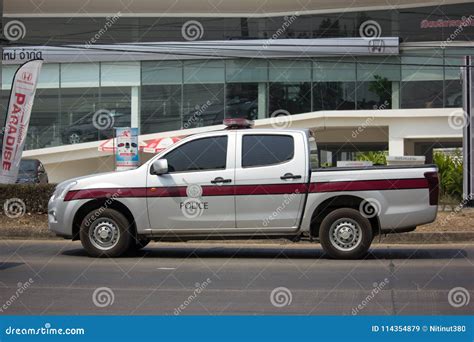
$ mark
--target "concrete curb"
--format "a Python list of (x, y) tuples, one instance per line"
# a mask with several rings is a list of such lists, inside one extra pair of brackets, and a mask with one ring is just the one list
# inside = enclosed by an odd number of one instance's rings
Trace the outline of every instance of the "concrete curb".
[[(465, 243), (474, 242), (474, 231), (472, 232), (414, 232), (383, 235), (374, 239), (373, 243), (394, 244), (433, 244), (456, 243)], [(31, 240), (62, 240), (62, 238), (56, 236), (47, 230), (33, 233), (32, 235), (28, 230), (22, 229), (10, 229), (7, 231), (2, 231), (0, 228), (0, 240), (16, 239)], [(264, 243), (269, 244), (273, 243), (286, 244), (286, 240), (238, 240), (238, 244), (260, 244)], [(215, 241), (205, 241), (207, 243), (226, 244), (224, 243), (236, 243), (236, 240), (225, 240), (221, 241), (217, 240)], [(203, 241), (190, 241), (187, 243), (202, 243)], [(305, 244), (310, 242), (301, 242)]]

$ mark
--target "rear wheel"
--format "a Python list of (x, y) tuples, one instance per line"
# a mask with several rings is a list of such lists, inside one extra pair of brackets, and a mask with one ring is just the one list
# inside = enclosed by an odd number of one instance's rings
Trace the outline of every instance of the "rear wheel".
[(369, 220), (360, 214), (358, 210), (347, 208), (341, 208), (330, 212), (323, 220), (320, 227), (319, 234), (321, 244), (326, 253), (332, 258), (341, 259), (356, 259), (360, 258), (366, 254), (371, 244), (373, 237), (372, 229)]
[(101, 257), (101, 256), (110, 257), (117, 257), (123, 254), (128, 250), (131, 243), (131, 238), (129, 230), (129, 223), (125, 216), (116, 210), (110, 209), (105, 209), (101, 212), (95, 210), (89, 213), (82, 222), (80, 230), (80, 239), (84, 248), (90, 256)]

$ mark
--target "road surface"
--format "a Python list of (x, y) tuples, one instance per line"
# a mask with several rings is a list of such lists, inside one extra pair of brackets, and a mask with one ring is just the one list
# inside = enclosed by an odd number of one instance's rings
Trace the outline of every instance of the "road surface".
[(229, 243), (151, 244), (136, 256), (114, 259), (97, 259), (86, 256), (79, 242), (0, 240), (0, 314), (28, 314), (45, 315), (68, 314), (117, 314), (136, 315), (149, 314), (178, 315), (201, 314), (205, 315), (258, 314), (321, 315), (405, 315), (474, 314), (474, 244), (428, 245), (375, 245), (366, 259), (354, 261), (328, 260), (318, 244), (241, 244)]

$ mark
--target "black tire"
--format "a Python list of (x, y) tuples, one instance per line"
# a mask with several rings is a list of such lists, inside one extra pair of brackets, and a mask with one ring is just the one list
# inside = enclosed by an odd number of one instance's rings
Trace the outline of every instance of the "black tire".
[(125, 216), (116, 210), (107, 208), (108, 209), (97, 209), (90, 212), (82, 221), (80, 229), (80, 239), (84, 248), (90, 256), (97, 257), (117, 257), (123, 255), (130, 247), (132, 240), (129, 228), (130, 224)]
[(338, 259), (358, 259), (364, 256), (367, 252), (371, 244), (373, 237), (372, 227), (369, 220), (365, 217), (357, 210), (349, 208), (340, 208), (331, 212), (323, 219), (319, 231), (319, 236), (321, 244), (324, 250), (331, 258)]

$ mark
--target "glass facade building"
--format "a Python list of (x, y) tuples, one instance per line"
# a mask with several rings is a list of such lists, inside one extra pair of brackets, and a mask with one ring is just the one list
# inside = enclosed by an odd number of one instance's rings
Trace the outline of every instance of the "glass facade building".
[[(373, 20), (380, 24), (383, 37), (400, 37), (400, 54), (396, 56), (332, 56), (312, 58), (226, 58), (182, 60), (150, 60), (118, 62), (103, 61), (58, 63), (44, 64), (39, 83), (25, 149), (34, 149), (108, 138), (108, 133), (93, 126), (92, 115), (102, 110), (112, 113), (115, 126), (137, 126), (143, 134), (220, 124), (227, 117), (267, 118), (281, 111), (293, 115), (317, 111), (460, 107), (462, 103), (460, 71), (464, 55), (473, 53), (468, 46), (454, 44), (442, 46), (457, 27), (450, 27), (450, 20), (454, 21), (474, 13), (474, 4), (461, 4), (431, 8), (422, 8), (320, 15), (300, 15), (278, 38), (298, 38), (303, 45), (307, 38), (360, 37), (359, 27), (364, 21)], [(104, 21), (98, 18), (47, 18), (20, 18), (31, 33), (22, 44), (51, 46), (86, 42), (95, 30), (100, 31)], [(181, 28), (188, 18), (121, 18), (101, 38), (101, 43), (184, 41)], [(286, 17), (262, 18), (197, 18), (204, 28), (202, 40), (268, 39), (281, 27)], [(2, 65), (2, 115), (5, 108), (11, 81), (17, 65)], [(465, 41), (474, 36), (474, 26), (466, 26), (456, 37), (457, 42)]]

